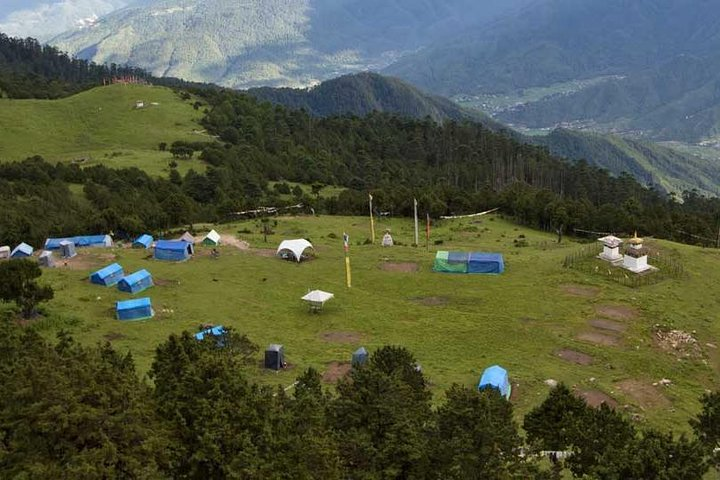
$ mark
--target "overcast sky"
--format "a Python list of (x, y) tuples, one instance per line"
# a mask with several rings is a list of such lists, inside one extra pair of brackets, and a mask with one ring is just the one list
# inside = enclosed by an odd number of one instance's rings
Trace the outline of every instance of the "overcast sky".
[(13, 36), (25, 37), (30, 36), (46, 41), (58, 34), (73, 28), (77, 28), (92, 18), (101, 16), (130, 3), (130, 0), (0, 0), (0, 32)]

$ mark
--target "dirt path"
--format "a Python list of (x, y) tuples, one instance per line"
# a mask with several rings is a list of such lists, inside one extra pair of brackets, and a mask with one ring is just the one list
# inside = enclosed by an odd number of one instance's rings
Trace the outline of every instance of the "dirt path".
[(650, 408), (667, 408), (672, 404), (659, 390), (659, 388), (635, 379), (627, 379), (616, 384), (617, 388), (623, 393), (629, 397), (643, 409)]
[(234, 236), (225, 234), (224, 235), (220, 235), (221, 245), (225, 245), (234, 247), (244, 251), (248, 250), (250, 247), (249, 243), (238, 239)]
[(616, 320), (631, 320), (637, 318), (638, 312), (635, 308), (622, 305), (604, 305), (596, 307), (596, 313), (600, 316)]
[(583, 341), (597, 345), (604, 346), (616, 346), (620, 344), (620, 338), (614, 336), (596, 332), (592, 331), (584, 332), (575, 337), (579, 340)]
[(593, 319), (589, 321), (590, 325), (601, 330), (605, 330), (616, 333), (623, 333), (627, 328), (627, 326), (621, 323), (610, 320), (604, 319)]

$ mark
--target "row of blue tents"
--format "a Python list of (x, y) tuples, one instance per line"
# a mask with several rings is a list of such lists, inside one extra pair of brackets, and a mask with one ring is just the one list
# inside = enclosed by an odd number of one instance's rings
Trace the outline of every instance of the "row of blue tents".
[(123, 268), (120, 264), (114, 263), (103, 268), (91, 274), (90, 279), (91, 283), (107, 287), (117, 285), (119, 290), (125, 292), (132, 294), (139, 293), (153, 286), (153, 280), (151, 274), (145, 269), (140, 270), (129, 275), (125, 275)]

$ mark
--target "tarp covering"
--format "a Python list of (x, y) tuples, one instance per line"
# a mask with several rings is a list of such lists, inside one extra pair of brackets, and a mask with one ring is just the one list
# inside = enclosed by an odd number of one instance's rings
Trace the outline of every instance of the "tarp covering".
[(192, 256), (194, 252), (192, 244), (184, 241), (176, 241), (158, 240), (154, 250), (154, 258), (159, 260), (176, 261), (182, 261), (186, 260)]
[(502, 255), (494, 253), (468, 252), (456, 252), (438, 251), (434, 263), (433, 268), (434, 272), (453, 273), (490, 274), (499, 274), (504, 272), (504, 263)]
[(18, 258), (29, 257), (33, 255), (34, 249), (29, 245), (23, 242), (14, 248), (11, 253), (10, 258)]
[(493, 365), (485, 370), (482, 375), (478, 386), (478, 390), (486, 388), (494, 388), (500, 391), (501, 395), (507, 399), (509, 399), (511, 394), (511, 386), (509, 381), (508, 372), (503, 368), (497, 365)]
[(195, 337), (197, 340), (202, 341), (205, 337), (207, 335), (218, 337), (223, 336), (226, 332), (223, 326), (217, 326), (204, 330), (196, 334)]
[(125, 277), (118, 283), (118, 287), (121, 291), (134, 294), (141, 292), (153, 286), (153, 280), (151, 275), (147, 270), (143, 269)]
[(211, 230), (203, 239), (202, 243), (206, 245), (215, 246), (219, 245), (221, 240), (220, 236), (215, 230)]
[(60, 254), (62, 258), (72, 258), (77, 255), (74, 242), (68, 240), (60, 242)]
[(89, 235), (87, 236), (79, 236), (63, 238), (49, 238), (46, 240), (44, 248), (47, 250), (55, 250), (60, 248), (61, 242), (66, 241), (70, 241), (74, 243), (76, 247), (112, 247), (112, 238), (108, 235)]
[(140, 320), (150, 318), (154, 316), (154, 312), (152, 308), (151, 301), (149, 298), (143, 298), (134, 300), (120, 301), (116, 302), (116, 312), (118, 320)]
[(122, 266), (117, 263), (115, 263), (95, 272), (90, 277), (91, 283), (106, 286), (112, 286), (118, 283), (125, 275)]
[(312, 244), (308, 241), (304, 239), (295, 239), (293, 240), (286, 240), (281, 243), (277, 250), (276, 254), (284, 258), (289, 258), (300, 262), (302, 258), (303, 252), (309, 248), (313, 248)]
[(154, 240), (152, 236), (148, 234), (144, 234), (135, 239), (132, 245), (133, 248), (142, 248), (146, 249), (150, 248)]
[(50, 268), (55, 267), (55, 260), (51, 251), (45, 250), (40, 255), (38, 261), (40, 266)]

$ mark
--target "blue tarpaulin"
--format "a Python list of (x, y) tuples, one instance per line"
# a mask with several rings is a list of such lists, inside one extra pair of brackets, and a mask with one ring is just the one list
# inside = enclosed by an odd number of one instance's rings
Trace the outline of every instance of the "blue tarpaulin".
[(125, 277), (118, 283), (118, 287), (121, 291), (134, 294), (141, 292), (153, 286), (153, 280), (151, 275), (147, 270), (143, 269)]
[(433, 271), (447, 273), (489, 274), (500, 274), (504, 272), (504, 263), (502, 255), (496, 253), (468, 252), (456, 252), (438, 251), (435, 260), (433, 267)]
[(147, 234), (144, 234), (140, 236), (132, 243), (133, 248), (142, 248), (147, 249), (151, 246), (153, 241), (153, 237)]
[(487, 253), (473, 252), (469, 254), (468, 267), (468, 273), (499, 274), (504, 272), (504, 261), (502, 255), (494, 253)]
[(11, 258), (20, 258), (29, 257), (33, 255), (34, 249), (29, 245), (25, 243), (21, 243), (13, 249), (10, 255)]
[(151, 300), (148, 298), (135, 299), (137, 300), (120, 301), (116, 302), (116, 312), (118, 320), (140, 320), (150, 318), (154, 316), (154, 312), (152, 308)]
[(478, 390), (481, 390), (485, 388), (496, 388), (504, 398), (509, 399), (511, 394), (511, 387), (507, 371), (498, 365), (494, 365), (486, 369), (483, 373), (478, 386)]
[(90, 281), (95, 284), (106, 286), (112, 286), (118, 283), (125, 275), (122, 267), (119, 264), (115, 263), (95, 272), (90, 277)]
[(184, 241), (177, 241), (157, 240), (154, 252), (154, 258), (159, 260), (176, 261), (183, 261), (188, 259), (194, 254), (193, 245)]
[(207, 335), (218, 337), (223, 336), (226, 332), (223, 326), (217, 326), (204, 330), (196, 334), (195, 337), (197, 340), (202, 341), (205, 337)]
[(56, 250), (61, 248), (61, 243), (65, 241), (69, 241), (74, 243), (75, 247), (112, 247), (112, 238), (108, 235), (90, 235), (86, 236), (79, 236), (63, 238), (48, 238), (45, 243), (45, 250)]

